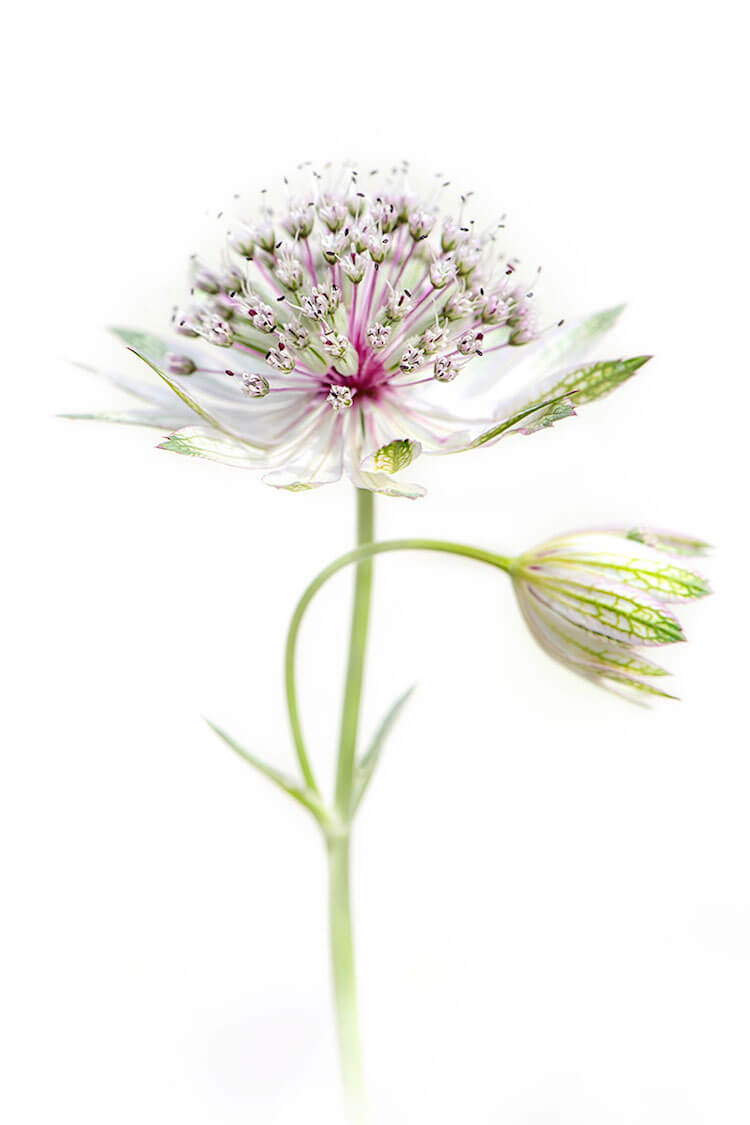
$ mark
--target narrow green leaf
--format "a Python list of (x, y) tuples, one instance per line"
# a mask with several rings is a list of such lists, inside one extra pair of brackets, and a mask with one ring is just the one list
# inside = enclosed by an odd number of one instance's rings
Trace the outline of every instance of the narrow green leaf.
[(358, 807), (362, 800), (376, 768), (386, 739), (400, 713), (415, 689), (416, 685), (412, 685), (409, 689), (400, 696), (390, 708), (376, 732), (366, 752), (355, 767), (354, 783), (352, 797), (352, 816)]
[(242, 747), (229, 735), (209, 719), (205, 719), (207, 724), (235, 753), (309, 810), (324, 828), (329, 818), (317, 793), (305, 787), (301, 786), (282, 772), (264, 762), (251, 752)]

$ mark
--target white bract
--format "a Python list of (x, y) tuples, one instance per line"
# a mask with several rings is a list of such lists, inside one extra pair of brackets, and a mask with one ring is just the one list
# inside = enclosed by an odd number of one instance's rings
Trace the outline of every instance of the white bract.
[(633, 528), (578, 532), (550, 540), (513, 561), (510, 570), (521, 611), (537, 642), (553, 657), (586, 677), (657, 695), (668, 695), (653, 684), (652, 680), (669, 674), (639, 650), (685, 640), (682, 628), (670, 605), (709, 594), (709, 586), (701, 576), (674, 561), (674, 557), (705, 554), (708, 545), (699, 540), (647, 529)]
[[(265, 483), (298, 491), (349, 477), (357, 487), (396, 496), (418, 497), (425, 489), (400, 477), (417, 456), (455, 453), (493, 442), (510, 433), (531, 433), (575, 412), (575, 406), (602, 396), (628, 378), (648, 357), (579, 363), (584, 349), (615, 322), (619, 308), (538, 333), (530, 284), (520, 281), (515, 262), (504, 254), (498, 225), (482, 231), (468, 214), (468, 198), (458, 196), (453, 214), (441, 215), (439, 196), (418, 199), (408, 190), (405, 169), (363, 177), (351, 168), (316, 177), (277, 211), (264, 202), (256, 222), (244, 222), (231, 231), (215, 268), (193, 261), (190, 305), (173, 313), (173, 340), (123, 328), (114, 330), (163, 381), (116, 378), (117, 384), (147, 402), (146, 407), (105, 418), (173, 430), (159, 448), (264, 472)], [(509, 397), (505, 378), (512, 367), (521, 378), (521, 389)], [(486, 404), (471, 410), (472, 396)]]

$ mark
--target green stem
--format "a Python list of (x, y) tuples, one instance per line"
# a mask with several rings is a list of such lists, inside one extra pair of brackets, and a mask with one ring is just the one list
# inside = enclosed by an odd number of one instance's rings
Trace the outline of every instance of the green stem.
[(337, 1035), (342, 1078), (348, 1106), (354, 1122), (364, 1122), (364, 1093), (357, 1008), (350, 893), (350, 840), (348, 832), (338, 837), (330, 837), (328, 844), (329, 893), (329, 922)]
[[(300, 762), (307, 762), (299, 714), (296, 686), (296, 649), (299, 631), (307, 608), (321, 587), (341, 569), (383, 553), (408, 550), (423, 550), (457, 555), (483, 562), (509, 572), (513, 560), (469, 545), (447, 541), (417, 538), (409, 538), (367, 544), (342, 555), (321, 571), (306, 588), (296, 606), (291, 619), (287, 636), (285, 658), (285, 676), (288, 711), (294, 740)], [(310, 786), (311, 773), (309, 765), (301, 767)]]
[[(352, 789), (366, 646), (371, 598), (373, 563), (366, 555), (356, 568), (348, 660), (340, 734), (335, 795), (335, 809), (344, 823), (350, 820)], [(357, 489), (357, 543), (360, 550), (370, 548), (374, 537), (374, 493), (368, 490)]]
[[(328, 837), (330, 934), (336, 1020), (342, 1076), (349, 1107), (355, 1120), (363, 1120), (364, 1097), (357, 1006), (350, 896), (350, 833), (355, 760), (372, 586), (373, 560), (366, 558), (358, 564), (355, 575), (350, 637), (336, 774), (335, 811), (342, 828), (342, 835)], [(360, 549), (371, 545), (374, 533), (374, 493), (366, 490), (357, 490), (357, 542)]]

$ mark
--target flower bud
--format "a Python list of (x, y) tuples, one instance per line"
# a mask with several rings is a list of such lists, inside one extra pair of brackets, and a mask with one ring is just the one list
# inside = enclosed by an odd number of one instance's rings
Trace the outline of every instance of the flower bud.
[(304, 326), (300, 320), (294, 318), (281, 327), (278, 334), (279, 340), (284, 342), (286, 346), (298, 350), (302, 350), (308, 346), (310, 342), (310, 334), (308, 329)]
[(324, 260), (330, 264), (335, 264), (345, 252), (350, 243), (346, 232), (342, 231), (330, 232), (321, 237), (321, 250)]
[(357, 222), (350, 227), (349, 232), (349, 237), (352, 248), (357, 254), (364, 254), (368, 249), (368, 228), (366, 224)]
[(354, 392), (350, 387), (343, 385), (332, 385), (327, 396), (326, 400), (335, 412), (341, 412), (352, 407)]
[(370, 256), (375, 263), (379, 265), (385, 260), (390, 248), (390, 237), (377, 231), (371, 231), (366, 238), (366, 243)]
[(275, 273), (280, 283), (288, 289), (296, 291), (303, 285), (304, 273), (302, 265), (292, 247), (284, 246), (280, 251), (274, 266)]
[(409, 373), (419, 369), (423, 365), (425, 357), (424, 352), (419, 348), (414, 346), (410, 346), (405, 349), (402, 355), (400, 362), (400, 370), (405, 373)]
[(437, 325), (426, 328), (419, 340), (419, 346), (427, 356), (431, 356), (440, 350), (446, 342), (448, 334), (444, 326)]
[(254, 240), (260, 248), (270, 254), (273, 253), (276, 243), (276, 234), (272, 223), (266, 218), (254, 228), (253, 235)]
[(219, 293), (221, 288), (220, 282), (216, 274), (194, 258), (192, 265), (192, 284), (196, 288), (207, 294), (213, 295)]
[(335, 232), (341, 229), (347, 217), (348, 212), (346, 204), (343, 200), (339, 199), (332, 195), (328, 194), (321, 197), (317, 205), (317, 209), (318, 215), (323, 223), (327, 226), (330, 231)]
[(470, 315), (473, 310), (473, 301), (470, 294), (465, 291), (457, 292), (452, 294), (443, 308), (443, 312), (449, 321), (462, 319)]
[(710, 591), (705, 581), (691, 570), (675, 565), (666, 553), (631, 541), (624, 545), (625, 536), (615, 532), (594, 530), (555, 538), (512, 561), (510, 571), (521, 611), (536, 640), (547, 653), (585, 677), (658, 695), (667, 695), (652, 685), (650, 679), (668, 674), (638, 651), (641, 647), (666, 645), (685, 639), (679, 621), (667, 604), (703, 596)]
[(481, 248), (476, 241), (467, 239), (456, 247), (454, 258), (455, 258), (456, 270), (459, 276), (467, 276), (476, 268), (481, 256)]
[(391, 289), (383, 311), (383, 317), (386, 322), (395, 324), (400, 322), (413, 308), (413, 301), (410, 294), (407, 290), (397, 290)]
[(174, 322), (174, 331), (178, 334), (190, 338), (195, 338), (199, 336), (199, 333), (194, 326), (192, 321), (178, 318)]
[(460, 235), (459, 229), (457, 223), (451, 218), (447, 218), (443, 224), (441, 235), (441, 247), (444, 253), (447, 253), (454, 250), (458, 243)]
[(291, 205), (286, 218), (283, 222), (284, 227), (293, 238), (303, 240), (309, 237), (313, 229), (315, 216), (314, 205), (295, 200)]
[(247, 397), (254, 398), (264, 398), (269, 392), (269, 384), (266, 378), (262, 375), (258, 373), (252, 373), (240, 370), (236, 370), (226, 369), (226, 374), (235, 379), (240, 385), (242, 391)]
[(190, 357), (178, 353), (168, 352), (165, 357), (165, 364), (167, 371), (172, 374), (185, 376), (193, 373), (196, 369), (196, 365)]
[(486, 323), (495, 326), (500, 326), (507, 323), (511, 310), (511, 305), (500, 293), (496, 292), (487, 296), (481, 311), (482, 320)]
[(344, 375), (355, 375), (359, 368), (359, 359), (358, 354), (348, 337), (336, 331), (323, 329), (320, 333), (320, 342), (325, 352), (333, 358), (337, 370)]
[(234, 315), (236, 306), (234, 299), (223, 293), (219, 293), (210, 301), (210, 310), (222, 319), (231, 320)]
[(367, 335), (368, 341), (371, 347), (377, 350), (384, 348), (387, 344), (392, 331), (391, 325), (379, 322), (375, 322), (370, 324), (367, 330)]
[(341, 258), (341, 268), (347, 278), (355, 285), (362, 282), (367, 267), (367, 260), (362, 253), (352, 252)]
[(423, 210), (415, 210), (410, 213), (408, 220), (409, 232), (412, 238), (416, 241), (420, 241), (428, 237), (434, 227), (436, 219), (435, 215)]
[(389, 234), (395, 229), (399, 221), (399, 215), (398, 208), (391, 199), (384, 197), (379, 197), (372, 205), (370, 213), (372, 222), (383, 234)]
[(339, 306), (341, 298), (339, 287), (332, 283), (312, 287), (311, 293), (302, 298), (301, 306), (304, 315), (311, 319), (320, 320), (334, 315)]
[(455, 263), (451, 257), (436, 258), (430, 265), (429, 270), (430, 281), (433, 287), (437, 289), (443, 288), (453, 280), (456, 276), (456, 270)]
[(483, 333), (477, 329), (469, 329), (460, 336), (456, 342), (456, 348), (462, 356), (478, 355), (482, 354)]
[(250, 320), (254, 328), (264, 333), (271, 333), (276, 328), (276, 319), (273, 309), (252, 292), (248, 291), (246, 295), (236, 294), (233, 299), (236, 310), (244, 317)]
[(245, 282), (244, 274), (236, 266), (230, 265), (219, 271), (217, 276), (221, 289), (228, 293), (234, 292), (242, 289)]
[(231, 249), (240, 256), (248, 260), (252, 260), (255, 253), (255, 241), (252, 233), (249, 229), (245, 228), (229, 236), (229, 244)]
[(232, 330), (229, 324), (217, 315), (209, 313), (202, 316), (197, 326), (197, 333), (208, 342), (218, 347), (231, 347), (234, 343)]
[(435, 380), (445, 383), (453, 381), (460, 373), (460, 369), (458, 365), (454, 360), (447, 356), (439, 356), (435, 361), (433, 370)]
[(266, 361), (271, 367), (280, 372), (288, 374), (294, 371), (295, 367), (295, 357), (288, 351), (283, 342), (280, 341), (278, 347), (269, 351), (266, 355)]

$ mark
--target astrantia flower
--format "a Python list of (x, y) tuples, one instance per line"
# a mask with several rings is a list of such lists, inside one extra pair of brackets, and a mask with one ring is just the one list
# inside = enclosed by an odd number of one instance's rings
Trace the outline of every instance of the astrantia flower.
[[(174, 430), (160, 448), (261, 471), (267, 484), (289, 489), (304, 489), (336, 481), (345, 473), (358, 487), (412, 498), (425, 492), (419, 485), (403, 482), (400, 474), (421, 454), (447, 454), (482, 446), (514, 432), (530, 433), (575, 413), (576, 406), (604, 395), (629, 377), (648, 357), (569, 365), (617, 319), (617, 308), (568, 326), (538, 332), (530, 282), (504, 253), (498, 226), (481, 229), (469, 215), (466, 196), (443, 214), (437, 196), (418, 198), (408, 190), (404, 168), (389, 176), (361, 176), (349, 169), (305, 185), (276, 211), (265, 202), (255, 220), (233, 228), (216, 264), (193, 262), (190, 301), (172, 314), (173, 341), (126, 329), (115, 330), (167, 385), (117, 378), (118, 385), (152, 404), (147, 408), (108, 418)], [(515, 367), (519, 386), (510, 393), (509, 367)]]
[(653, 678), (669, 674), (649, 659), (639, 650), (685, 640), (681, 625), (669, 605), (708, 594), (708, 585), (700, 575), (674, 562), (670, 555), (700, 555), (708, 546), (696, 539), (650, 530), (634, 529), (587, 531), (554, 539), (515, 559), (510, 569), (521, 611), (538, 643), (553, 657), (586, 677), (658, 695), (668, 695), (653, 685)]

